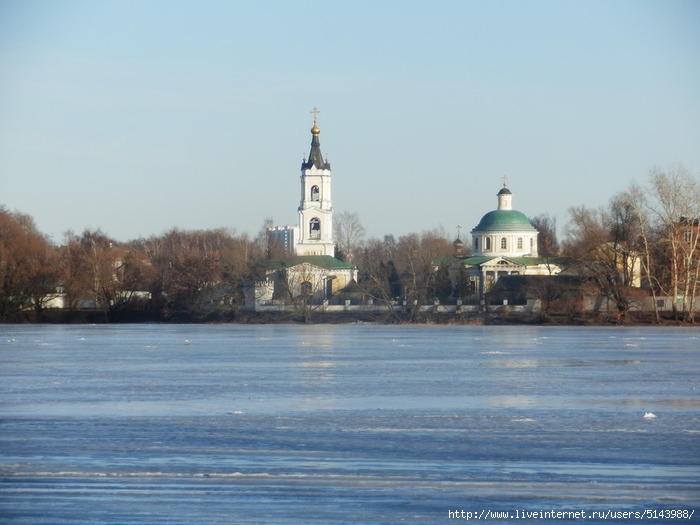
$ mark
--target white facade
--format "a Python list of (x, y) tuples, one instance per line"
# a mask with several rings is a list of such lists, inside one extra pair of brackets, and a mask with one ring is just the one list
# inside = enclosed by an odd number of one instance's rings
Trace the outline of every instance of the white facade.
[(322, 158), (319, 140), (320, 131), (314, 118), (314, 125), (311, 131), (313, 137), (309, 160), (302, 163), (300, 183), (301, 187), (300, 205), (298, 209), (299, 216), (298, 237), (295, 241), (294, 251), (298, 256), (316, 255), (326, 255), (334, 257), (335, 253), (335, 245), (333, 239), (333, 212), (331, 196), (331, 173), (330, 164)]
[(497, 256), (520, 257), (538, 257), (537, 244), (537, 231), (534, 235), (529, 232), (512, 232), (500, 230), (485, 232), (472, 232), (473, 246), (473, 252), (475, 256)]

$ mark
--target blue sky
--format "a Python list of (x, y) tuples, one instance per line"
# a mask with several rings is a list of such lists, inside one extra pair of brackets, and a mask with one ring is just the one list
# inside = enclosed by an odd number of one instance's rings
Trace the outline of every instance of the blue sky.
[(700, 2), (692, 0), (538, 1), (333, 1), (224, 1), (0, 0), (0, 204), (33, 216), (40, 230), (59, 242), (66, 230), (100, 229), (120, 241), (160, 234), (173, 227), (188, 229), (227, 228), (255, 234), (268, 216), (280, 225), (297, 223), (300, 165), (310, 146), (311, 109), (317, 105), (322, 150), (332, 164), (334, 210), (356, 212), (370, 236), (397, 235), (442, 227), (452, 234), (471, 231), (483, 214), (494, 208), (504, 174), (514, 195), (514, 207), (530, 216), (548, 212), (563, 229), (570, 206), (599, 207), (635, 180), (644, 183), (651, 168), (680, 162), (696, 174), (700, 172)]

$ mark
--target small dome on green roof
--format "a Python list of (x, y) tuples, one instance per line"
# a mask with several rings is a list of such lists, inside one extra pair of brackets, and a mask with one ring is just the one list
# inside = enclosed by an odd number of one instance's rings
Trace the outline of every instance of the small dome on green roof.
[(510, 231), (536, 231), (527, 217), (521, 212), (514, 210), (499, 210), (491, 211), (484, 215), (479, 224), (471, 232)]

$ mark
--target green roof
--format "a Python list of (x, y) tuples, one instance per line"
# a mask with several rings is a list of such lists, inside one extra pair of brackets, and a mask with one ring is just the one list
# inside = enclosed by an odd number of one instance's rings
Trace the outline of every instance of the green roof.
[(501, 258), (523, 266), (548, 265), (546, 264), (562, 266), (569, 263), (568, 259), (560, 257), (526, 257), (504, 256), (474, 256), (463, 259), (464, 266), (478, 266), (495, 259)]
[(279, 259), (271, 260), (269, 267), (272, 269), (279, 269), (292, 267), (306, 263), (326, 269), (331, 270), (353, 270), (357, 267), (353, 264), (344, 262), (328, 255), (316, 255), (314, 256), (296, 256), (285, 259)]
[(446, 257), (440, 257), (435, 260), (435, 266), (461, 264), (465, 266), (479, 266), (495, 259), (502, 258), (517, 264), (525, 266), (529, 266), (544, 265), (548, 264), (562, 266), (568, 266), (571, 262), (569, 259), (561, 257), (521, 257), (496, 255), (494, 256), (472, 256), (464, 258), (459, 258), (450, 256)]
[(536, 231), (527, 217), (521, 212), (514, 210), (494, 210), (484, 215), (478, 225), (472, 231), (472, 233), (479, 232), (508, 231)]

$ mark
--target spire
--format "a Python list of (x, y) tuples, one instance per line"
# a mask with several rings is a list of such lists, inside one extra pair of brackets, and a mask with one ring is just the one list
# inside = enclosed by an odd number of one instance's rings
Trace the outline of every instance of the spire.
[(317, 114), (321, 112), (315, 107), (310, 111), (314, 116), (314, 123), (311, 129), (312, 137), (311, 149), (309, 154), (308, 161), (305, 160), (302, 164), (302, 169), (309, 169), (314, 166), (318, 169), (330, 169), (330, 164), (326, 161), (324, 161), (321, 151), (319, 138), (320, 130), (317, 125)]

